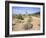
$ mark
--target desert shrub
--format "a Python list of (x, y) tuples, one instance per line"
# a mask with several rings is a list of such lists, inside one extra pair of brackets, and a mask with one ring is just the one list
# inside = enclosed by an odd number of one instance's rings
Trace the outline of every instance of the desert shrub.
[(31, 14), (28, 14), (28, 16), (31, 16)]
[(32, 16), (40, 17), (40, 14), (32, 14)]
[(12, 24), (13, 26), (17, 24)]
[(18, 19), (24, 20), (24, 17), (23, 19), (22, 14), (21, 16), (20, 14), (15, 17)]
[(25, 14), (22, 15), (25, 16)]
[(40, 26), (40, 24), (37, 25)]
[(31, 24), (26, 24), (24, 27), (25, 30), (28, 30), (33, 28), (33, 25)]

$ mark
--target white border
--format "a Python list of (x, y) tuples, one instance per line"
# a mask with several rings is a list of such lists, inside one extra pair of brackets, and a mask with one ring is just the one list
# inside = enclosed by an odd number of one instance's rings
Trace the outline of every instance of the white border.
[[(30, 34), (35, 33), (43, 33), (43, 6), (41, 5), (33, 5), (21, 4), (14, 4), (10, 3), (9, 6), (9, 32), (11, 35), (18, 34), (27, 34), (32, 33)], [(41, 26), (40, 27), (40, 31), (29, 31), (31, 32), (27, 31), (19, 31), (13, 32), (12, 29), (12, 6), (16, 6), (27, 7), (39, 7), (40, 9), (40, 22)]]

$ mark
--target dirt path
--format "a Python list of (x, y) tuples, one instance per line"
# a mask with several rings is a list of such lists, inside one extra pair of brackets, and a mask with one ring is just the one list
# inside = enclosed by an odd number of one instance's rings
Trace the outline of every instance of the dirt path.
[(33, 29), (35, 30), (39, 30), (40, 28), (39, 24), (40, 26), (40, 18), (32, 16), (33, 21), (31, 22), (33, 25)]

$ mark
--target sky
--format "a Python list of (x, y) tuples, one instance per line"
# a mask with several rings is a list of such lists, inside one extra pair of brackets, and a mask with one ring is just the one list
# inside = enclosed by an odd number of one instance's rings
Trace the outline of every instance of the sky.
[(33, 14), (39, 12), (40, 12), (40, 8), (36, 7), (18, 7), (20, 6), (16, 7), (18, 6), (13, 6), (12, 9), (12, 13), (15, 14), (26, 14), (27, 11), (27, 14)]

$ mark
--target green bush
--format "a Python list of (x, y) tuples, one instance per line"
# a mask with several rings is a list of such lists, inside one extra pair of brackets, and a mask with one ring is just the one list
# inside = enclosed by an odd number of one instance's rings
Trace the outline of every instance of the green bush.
[(23, 19), (22, 14), (21, 16), (20, 14), (15, 17), (18, 19), (24, 20), (24, 17)]

